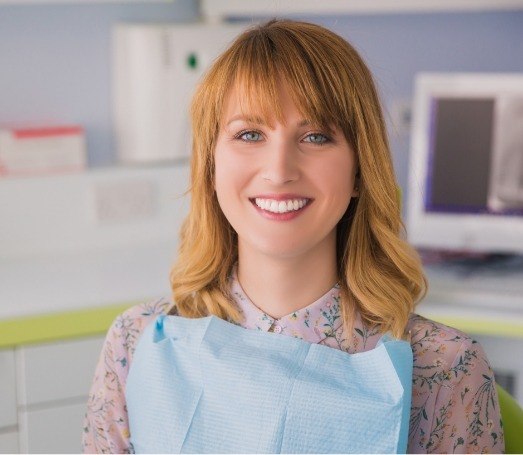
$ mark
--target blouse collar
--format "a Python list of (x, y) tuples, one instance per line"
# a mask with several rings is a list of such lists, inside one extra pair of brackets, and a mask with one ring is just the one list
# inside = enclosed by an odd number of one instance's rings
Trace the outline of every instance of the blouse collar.
[(318, 343), (334, 333), (343, 323), (340, 310), (340, 288), (338, 283), (326, 293), (308, 306), (277, 319), (268, 315), (251, 301), (239, 283), (235, 266), (231, 275), (231, 295), (244, 317), (244, 321), (240, 324), (245, 328), (278, 333), (302, 339), (312, 343)]

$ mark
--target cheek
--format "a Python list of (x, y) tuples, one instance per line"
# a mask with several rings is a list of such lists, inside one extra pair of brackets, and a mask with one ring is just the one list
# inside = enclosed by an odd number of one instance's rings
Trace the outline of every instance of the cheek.
[(215, 150), (214, 158), (215, 170), (215, 188), (218, 193), (227, 186), (226, 185), (229, 179), (227, 178), (233, 174), (234, 160), (230, 153), (228, 153), (227, 148), (219, 142)]
[(215, 174), (214, 179), (215, 189), (219, 203), (225, 214), (226, 212), (226, 207), (223, 206), (230, 198), (228, 195), (230, 192), (229, 186), (231, 182), (230, 178), (227, 177), (230, 173), (231, 164), (227, 158), (227, 156), (217, 151), (215, 155)]
[(354, 185), (355, 171), (352, 159), (343, 159), (337, 160), (336, 166), (328, 170), (328, 175), (322, 176), (325, 180), (324, 184), (325, 192), (328, 196), (326, 210), (329, 215), (324, 219), (328, 224), (334, 226), (338, 223), (345, 213), (351, 201)]
[(217, 149), (215, 155), (215, 189), (220, 206), (227, 218), (234, 215), (234, 208), (238, 203), (242, 197), (247, 197), (241, 193), (246, 184), (247, 174), (248, 170), (243, 162), (232, 155), (232, 153)]
[(340, 155), (332, 157), (332, 159), (326, 160), (319, 166), (313, 172), (316, 183), (319, 188), (323, 188), (329, 199), (336, 205), (348, 205), (354, 185), (356, 171), (353, 157), (349, 151), (343, 151)]

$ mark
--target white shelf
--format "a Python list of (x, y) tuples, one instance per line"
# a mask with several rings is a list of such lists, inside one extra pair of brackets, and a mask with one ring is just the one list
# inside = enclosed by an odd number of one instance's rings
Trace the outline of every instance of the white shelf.
[(479, 11), (523, 9), (523, 0), (394, 0), (324, 0), (320, 2), (316, 0), (259, 0), (255, 1), (235, 0), (201, 0), (201, 10), (203, 15), (208, 18), (217, 19), (229, 17), (251, 17), (260, 16), (264, 17), (297, 14), (327, 15), (332, 14), (368, 14), (403, 13), (427, 13), (451, 11)]
[(0, 5), (35, 5), (58, 4), (97, 4), (120, 3), (142, 3), (146, 4), (155, 3), (173, 3), (177, 0), (0, 0)]
[(160, 241), (169, 241), (175, 238), (184, 216), (188, 211), (189, 198), (183, 195), (189, 185), (189, 167), (187, 162), (160, 166), (133, 166), (93, 169), (77, 173), (35, 176), (31, 177), (3, 177), (0, 181), (0, 261), (27, 257), (52, 257), (58, 254), (80, 253), (107, 248), (133, 248)]

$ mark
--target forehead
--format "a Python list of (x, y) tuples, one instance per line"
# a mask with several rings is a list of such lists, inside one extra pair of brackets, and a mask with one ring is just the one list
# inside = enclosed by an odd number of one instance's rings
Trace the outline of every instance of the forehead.
[(236, 82), (225, 92), (221, 118), (221, 122), (228, 122), (232, 116), (240, 116), (253, 119), (259, 123), (272, 124), (283, 121), (283, 114), (282, 103), (286, 104), (287, 109), (291, 108), (295, 109), (294, 103), (285, 94), (281, 86), (282, 84), (276, 81), (265, 81), (261, 83), (255, 81), (237, 78)]
[(252, 87), (236, 84), (229, 90), (225, 98), (222, 113), (222, 123), (228, 123), (234, 120), (246, 120), (253, 123), (266, 124), (271, 126), (275, 123), (285, 123), (286, 119), (290, 117), (305, 117), (293, 100), (288, 85), (283, 83), (275, 84), (275, 88), (267, 93), (261, 90), (252, 90)]
[(305, 103), (295, 102), (296, 97), (299, 101), (300, 96), (292, 86), (281, 78), (271, 87), (242, 83), (235, 83), (226, 93), (223, 103), (220, 126), (224, 127), (235, 120), (241, 120), (256, 124), (264, 124), (273, 127), (278, 123), (285, 125), (289, 122), (300, 125), (313, 124), (331, 130), (336, 129), (339, 125), (334, 120), (309, 109)]

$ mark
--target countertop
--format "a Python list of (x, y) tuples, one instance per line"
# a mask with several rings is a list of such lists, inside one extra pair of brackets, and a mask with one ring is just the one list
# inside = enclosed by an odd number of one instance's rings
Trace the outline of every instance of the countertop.
[(55, 256), (51, 259), (46, 257), (0, 261), (0, 348), (10, 346), (104, 333), (116, 315), (128, 307), (162, 297), (170, 297), (169, 273), (175, 254), (175, 242), (149, 245), (127, 249), (111, 249)]

